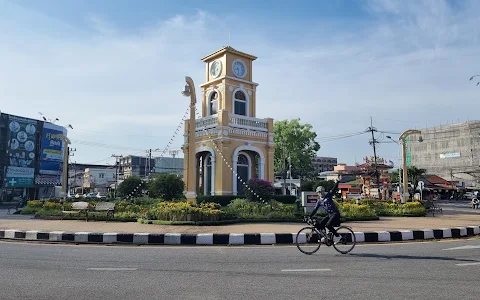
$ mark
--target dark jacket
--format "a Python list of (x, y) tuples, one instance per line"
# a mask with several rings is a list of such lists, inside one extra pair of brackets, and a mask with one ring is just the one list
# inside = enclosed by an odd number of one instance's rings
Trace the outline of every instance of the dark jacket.
[(338, 189), (339, 181), (337, 181), (335, 185), (323, 198), (324, 199), (318, 199), (316, 203), (316, 205), (314, 209), (310, 215), (310, 217), (313, 217), (317, 212), (320, 207), (323, 206), (326, 212), (330, 215), (335, 214), (339, 214), (340, 216), (340, 212), (336, 206), (333, 200), (333, 196), (334, 196)]

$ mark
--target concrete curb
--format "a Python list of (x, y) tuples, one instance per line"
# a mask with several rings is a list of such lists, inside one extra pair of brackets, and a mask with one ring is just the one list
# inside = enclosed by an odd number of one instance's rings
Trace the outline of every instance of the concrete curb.
[[(263, 245), (286, 244), (295, 244), (297, 233), (246, 233), (212, 234), (207, 233), (193, 234), (169, 233), (162, 234), (150, 233), (102, 233), (88, 232), (38, 231), (34, 230), (0, 229), (0, 239), (5, 239), (31, 241), (56, 242), (85, 243), (118, 244), (149, 245)], [(438, 239), (451, 238), (459, 238), (480, 235), (480, 226), (470, 226), (466, 227), (431, 229), (388, 231), (362, 232), (355, 232), (356, 242), (358, 243), (399, 242), (404, 241)], [(299, 238), (305, 240), (304, 233)]]

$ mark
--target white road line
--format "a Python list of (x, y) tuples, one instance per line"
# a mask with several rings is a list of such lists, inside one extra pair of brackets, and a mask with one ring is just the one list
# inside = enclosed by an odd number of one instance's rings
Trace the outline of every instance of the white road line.
[(332, 271), (331, 269), (283, 269), (282, 272), (319, 272)]
[(452, 248), (442, 249), (443, 250), (458, 250), (475, 249), (480, 249), (480, 245), (476, 246), (472, 245), (467, 245), (465, 246), (456, 247)]
[(138, 269), (136, 268), (88, 268), (87, 270), (104, 271), (134, 271)]
[(458, 266), (467, 266), (480, 265), (480, 262), (475, 262), (473, 263), (467, 263), (455, 264)]

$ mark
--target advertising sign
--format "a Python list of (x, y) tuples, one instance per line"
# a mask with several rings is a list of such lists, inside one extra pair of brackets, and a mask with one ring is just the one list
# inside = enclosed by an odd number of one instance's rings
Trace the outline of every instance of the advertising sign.
[(41, 146), (40, 160), (44, 161), (48, 161), (63, 162), (64, 143), (62, 139), (62, 136), (66, 135), (66, 130), (62, 127), (49, 123), (45, 123), (43, 129), (42, 133)]
[(9, 115), (8, 124), (8, 136), (7, 151), (8, 165), (6, 177), (8, 178), (7, 183), (7, 187), (31, 187), (33, 184), (33, 179), (31, 176), (34, 172), (36, 156), (35, 158), (36, 136), (38, 122), (37, 120), (29, 119), (11, 115)]
[(440, 154), (440, 158), (444, 159), (445, 158), (456, 158), (460, 157), (460, 153), (447, 153), (443, 154)]
[(16, 167), (7, 167), (7, 173), (6, 177), (7, 181), (6, 183), (6, 187), (30, 187), (33, 185), (34, 175), (34, 168)]
[(314, 192), (302, 192), (301, 197), (302, 195), (302, 203), (305, 209), (305, 212), (311, 213), (313, 210), (313, 209), (315, 206), (318, 199), (318, 193)]
[(40, 174), (49, 175), (56, 175), (60, 176), (62, 175), (63, 163), (52, 162), (44, 161), (40, 161), (40, 165), (39, 172)]
[(41, 185), (61, 185), (61, 178), (63, 171), (63, 162), (65, 142), (63, 141), (62, 136), (66, 136), (66, 129), (57, 125), (49, 123), (44, 123), (41, 140), (41, 142), (39, 172), (35, 180), (36, 184)]

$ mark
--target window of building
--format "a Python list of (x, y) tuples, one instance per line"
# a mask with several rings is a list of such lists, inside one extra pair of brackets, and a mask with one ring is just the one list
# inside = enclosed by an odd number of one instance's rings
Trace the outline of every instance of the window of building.
[(211, 93), (209, 99), (208, 98), (209, 111), (209, 115), (214, 115), (218, 113), (218, 100), (219, 96), (217, 92), (216, 93), (215, 91)]
[(234, 95), (234, 114), (240, 115), (247, 116), (247, 104), (246, 95), (241, 91), (236, 91)]

